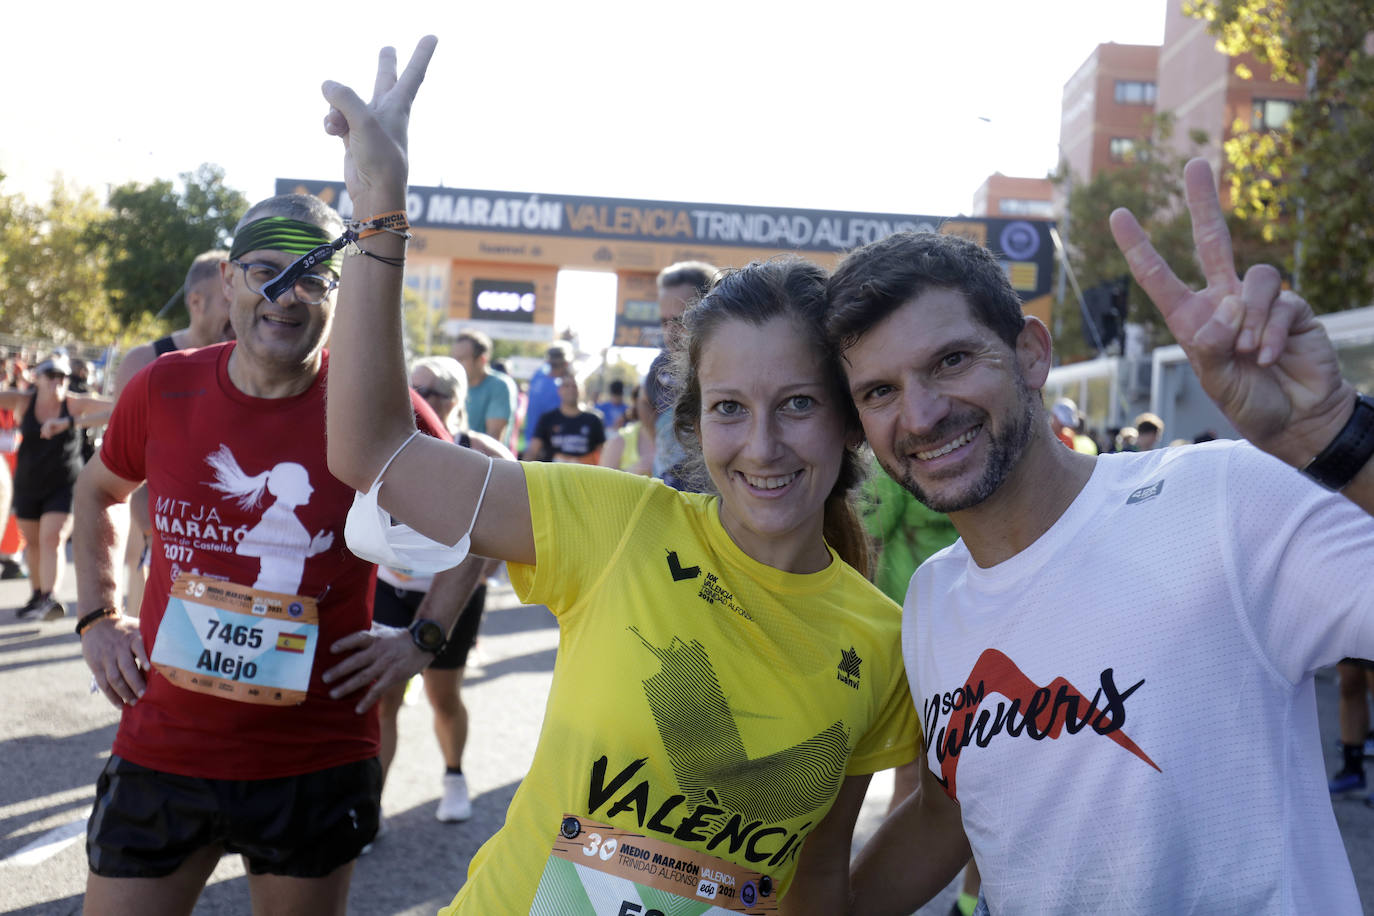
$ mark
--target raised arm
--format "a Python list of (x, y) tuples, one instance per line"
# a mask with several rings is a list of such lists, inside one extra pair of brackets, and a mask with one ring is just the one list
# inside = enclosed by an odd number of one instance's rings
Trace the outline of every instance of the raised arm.
[(15, 411), (16, 420), (21, 419), (24, 412), (32, 395), (31, 391), (9, 390), (2, 390), (0, 394), (0, 409)]
[[(333, 474), (356, 489), (368, 491), (385, 463), (413, 432), (402, 343), (401, 312), (402, 269), (375, 257), (357, 254), (345, 260), (331, 337), (327, 406), (329, 468)], [(421, 40), (404, 72), (397, 76), (395, 49), (382, 49), (372, 100), (365, 103), (351, 88), (326, 81), (322, 92), (332, 108), (325, 120), (326, 131), (343, 139), (345, 181), (358, 219), (406, 210), (408, 114), (437, 42), (431, 36)], [(378, 501), (394, 518), (435, 539), (452, 545), (464, 534), (476, 508), (489, 459), (461, 447), (421, 436), (407, 444), (387, 470)], [(497, 462), (471, 538), (472, 551), (485, 556), (530, 563), (535, 559), (527, 490), (521, 469), (514, 463)], [(360, 247), (372, 255), (393, 259), (405, 257), (404, 238), (381, 232), (362, 241)]]
[[(1278, 270), (1265, 264), (1250, 268), (1243, 279), (1237, 274), (1229, 235), (1209, 164), (1196, 158), (1185, 168), (1185, 186), (1197, 252), (1207, 281), (1204, 290), (1191, 291), (1154, 249), (1147, 235), (1129, 210), (1117, 209), (1110, 217), (1111, 231), (1135, 278), (1161, 312), (1207, 392), (1239, 432), (1258, 447), (1296, 468), (1303, 468), (1336, 440), (1356, 413), (1356, 388), (1342, 377), (1333, 345), (1307, 302), (1293, 292), (1282, 289)], [(1341, 492), (1368, 512), (1374, 513), (1374, 461), (1366, 463)]]

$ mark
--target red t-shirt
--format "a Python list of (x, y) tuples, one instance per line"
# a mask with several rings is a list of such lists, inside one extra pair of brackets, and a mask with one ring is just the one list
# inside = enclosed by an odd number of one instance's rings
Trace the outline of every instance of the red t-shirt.
[[(183, 689), (154, 669), (147, 673), (147, 691), (135, 706), (124, 708), (112, 752), (134, 763), (165, 772), (205, 778), (258, 779), (295, 775), (374, 757), (380, 752), (377, 707), (361, 716), (354, 712), (360, 693), (332, 701), (320, 675), (344, 657), (329, 653), (333, 641), (370, 626), (375, 567), (347, 551), (343, 526), (355, 492), (327, 471), (325, 445), (325, 384), (329, 357), (309, 390), (290, 398), (264, 399), (245, 395), (231, 383), (227, 369), (234, 343), (165, 354), (133, 377), (122, 393), (104, 437), (100, 458), (121, 478), (147, 481), (154, 528), (151, 569), (141, 608), (141, 631), (150, 657), (168, 602), (170, 585), (179, 571), (315, 598), (319, 609), (319, 635), (305, 702), (295, 706), (259, 705)], [(425, 432), (449, 438), (427, 404), (412, 393), (418, 421)], [(261, 474), (257, 499), (243, 496), (245, 485)]]

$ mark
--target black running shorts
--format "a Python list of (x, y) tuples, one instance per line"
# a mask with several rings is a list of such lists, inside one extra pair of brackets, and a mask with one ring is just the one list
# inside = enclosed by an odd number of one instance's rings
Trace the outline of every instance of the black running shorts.
[[(464, 669), (468, 655), (476, 640), (485, 602), (486, 585), (477, 587), (463, 611), (448, 640), (428, 667), (438, 670)], [(373, 618), (376, 622), (395, 627), (408, 627), (413, 620), (425, 593), (398, 588), (378, 578), (376, 585)]]
[(212, 844), (246, 857), (250, 873), (305, 878), (323, 877), (356, 858), (377, 831), (380, 816), (381, 766), (376, 758), (291, 777), (256, 780), (221, 780), (181, 776), (148, 769), (112, 755), (98, 779), (96, 801), (87, 828), (88, 867), (99, 876), (117, 878), (157, 878), (173, 873), (196, 851)]
[(12, 510), (16, 518), (28, 521), (37, 521), (44, 515), (50, 513), (71, 513), (73, 502), (73, 488), (69, 486), (62, 486), (48, 492), (30, 493), (18, 489), (13, 493)]

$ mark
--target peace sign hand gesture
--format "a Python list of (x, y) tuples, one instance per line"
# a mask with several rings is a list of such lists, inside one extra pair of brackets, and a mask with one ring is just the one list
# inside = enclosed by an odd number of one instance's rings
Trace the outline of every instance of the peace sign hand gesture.
[(342, 137), (345, 148), (345, 183), (358, 211), (370, 215), (383, 211), (374, 208), (403, 209), (408, 172), (407, 139), (410, 109), (437, 43), (435, 36), (426, 36), (419, 41), (405, 70), (398, 79), (395, 48), (387, 47), (381, 49), (372, 99), (366, 103), (349, 87), (329, 80), (323, 84), (322, 91), (331, 108), (325, 119), (326, 133)]
[(1266, 264), (1250, 268), (1243, 279), (1237, 276), (1232, 247), (1209, 164), (1196, 158), (1185, 167), (1185, 186), (1195, 242), (1207, 286), (1198, 292), (1187, 288), (1157, 252), (1131, 212), (1120, 208), (1110, 215), (1110, 229), (1136, 280), (1159, 309), (1208, 394), (1245, 439), (1291, 465), (1301, 467), (1330, 443), (1350, 417), (1356, 391), (1342, 379), (1334, 348), (1306, 300), (1281, 288), (1278, 270)]

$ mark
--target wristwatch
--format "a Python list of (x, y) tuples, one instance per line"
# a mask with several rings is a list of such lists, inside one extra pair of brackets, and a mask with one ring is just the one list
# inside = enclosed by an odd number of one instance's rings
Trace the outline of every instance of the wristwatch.
[(1364, 395), (1357, 395), (1352, 415), (1344, 427), (1326, 448), (1301, 469), (1304, 474), (1330, 490), (1339, 491), (1345, 487), (1374, 455), (1374, 398)]
[(443, 628), (433, 620), (421, 619), (416, 619), (409, 625), (408, 629), (416, 646), (426, 652), (437, 654), (443, 646), (446, 640), (446, 635)]

